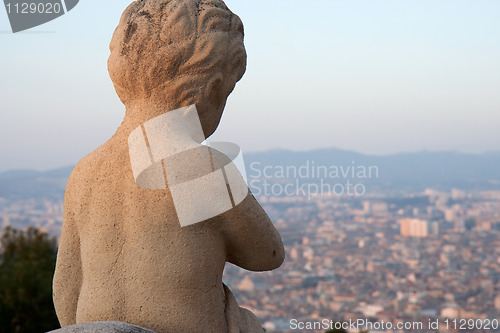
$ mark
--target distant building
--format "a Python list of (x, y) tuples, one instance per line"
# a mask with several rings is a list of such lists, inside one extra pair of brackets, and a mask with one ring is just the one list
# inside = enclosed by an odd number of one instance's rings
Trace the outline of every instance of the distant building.
[(371, 206), (371, 210), (372, 214), (376, 215), (385, 214), (388, 210), (388, 206), (386, 203), (382, 202), (373, 202)]
[(439, 235), (440, 232), (439, 223), (435, 221), (429, 224), (429, 234), (435, 235)]
[(237, 285), (238, 289), (242, 291), (253, 291), (255, 287), (254, 284), (251, 279), (247, 276), (246, 275), (242, 281)]
[(496, 297), (495, 300), (495, 308), (500, 311), (500, 295)]
[(451, 198), (454, 200), (462, 200), (466, 198), (467, 194), (466, 192), (458, 189), (452, 189), (451, 192)]
[(457, 232), (464, 232), (466, 230), (465, 227), (465, 220), (463, 219), (456, 219), (454, 223), (454, 230)]
[(333, 297), (333, 299), (335, 302), (346, 303), (355, 303), (357, 298), (355, 294), (345, 293), (339, 293)]
[(4, 214), (2, 220), (3, 220), (2, 227), (3, 228), (5, 228), (11, 225), (9, 216), (6, 214)]
[(458, 214), (458, 212), (453, 208), (448, 208), (444, 210), (445, 220), (448, 222), (452, 222), (456, 221)]
[(450, 304), (445, 304), (445, 306), (441, 309), (441, 313), (440, 314), (442, 318), (448, 318), (452, 319), (459, 318), (460, 314), (460, 310), (457, 305), (453, 303), (448, 303)]
[(417, 237), (421, 238), (429, 236), (429, 221), (413, 218), (406, 218), (401, 220), (400, 221), (400, 235), (407, 237)]
[(476, 220), (473, 218), (466, 218), (468, 219), (464, 219), (464, 227), (466, 231), (469, 231), (476, 227)]

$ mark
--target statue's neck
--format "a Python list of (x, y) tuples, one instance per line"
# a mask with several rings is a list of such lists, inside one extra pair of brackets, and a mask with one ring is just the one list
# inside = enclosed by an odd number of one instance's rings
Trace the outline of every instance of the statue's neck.
[(168, 163), (183, 153), (199, 148), (201, 142), (205, 139), (203, 133), (197, 110), (195, 104), (178, 109), (169, 111), (138, 125), (128, 136), (129, 153), (134, 177), (137, 183), (146, 188), (161, 189), (165, 187), (166, 181), (163, 176), (162, 171), (167, 166), (170, 171), (172, 165)]
[(181, 152), (196, 148), (205, 139), (195, 104), (177, 109), (171, 110), (137, 125), (137, 127), (131, 130), (128, 139), (129, 144), (132, 150), (141, 146), (144, 142), (150, 149), (153, 162), (157, 162)]
[(164, 142), (164, 144), (174, 144), (181, 141), (192, 141), (200, 143), (205, 139), (196, 107), (195, 105), (185, 106), (173, 106), (161, 105), (163, 106), (150, 105), (146, 106), (142, 105), (127, 106), (125, 117), (118, 131), (124, 135), (129, 136), (132, 131), (141, 126), (147, 131), (155, 132), (147, 135), (157, 136), (157, 134), (163, 133), (162, 137), (172, 142)]

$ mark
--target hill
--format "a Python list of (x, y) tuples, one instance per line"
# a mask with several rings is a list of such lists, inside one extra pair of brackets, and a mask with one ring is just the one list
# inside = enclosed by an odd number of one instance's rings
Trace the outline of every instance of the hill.
[[(349, 179), (352, 174), (348, 171), (344, 176), (342, 172), (351, 168), (376, 167), (378, 177), (364, 178), (362, 182), (370, 185), (372, 190), (389, 191), (421, 191), (428, 187), (446, 191), (456, 187), (463, 190), (477, 190), (500, 189), (500, 152), (492, 152), (481, 154), (470, 154), (454, 152), (432, 152), (404, 153), (384, 156), (359, 154), (355, 152), (336, 149), (323, 149), (319, 150), (298, 152), (285, 150), (276, 150), (245, 154), (245, 159), (247, 174), (250, 179), (258, 175), (263, 176), (264, 169), (270, 174), (274, 176), (277, 171), (285, 168), (298, 170), (302, 167), (311, 170), (315, 168), (325, 168), (339, 171), (339, 177)], [(14, 170), (0, 173), (0, 196), (5, 197), (29, 198), (38, 197), (63, 197), (65, 185), (73, 167), (69, 166), (62, 168), (42, 172), (31, 170)], [(316, 182), (321, 177), (310, 177), (307, 181)], [(270, 177), (269, 181), (274, 183), (276, 177)], [(292, 174), (288, 174), (283, 178), (291, 178)]]

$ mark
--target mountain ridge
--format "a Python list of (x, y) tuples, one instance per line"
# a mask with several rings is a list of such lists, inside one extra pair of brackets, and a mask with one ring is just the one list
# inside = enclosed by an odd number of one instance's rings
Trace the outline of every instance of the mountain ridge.
[[(376, 190), (397, 190), (420, 191), (429, 187), (446, 190), (452, 188), (460, 188), (466, 190), (479, 190), (500, 189), (500, 151), (492, 151), (479, 154), (444, 151), (439, 152), (425, 151), (384, 155), (371, 155), (335, 148), (325, 148), (306, 151), (295, 151), (283, 149), (275, 149), (267, 151), (247, 153), (244, 156), (248, 175), (249, 168), (288, 166), (298, 168), (312, 162), (317, 166), (344, 166), (354, 164), (368, 166), (376, 166), (380, 171), (380, 178), (364, 180)], [(0, 196), (7, 196), (24, 197), (50, 195), (60, 196), (64, 195), (64, 187), (74, 166), (68, 166), (45, 171), (28, 170), (24, 169), (8, 171), (0, 173)]]

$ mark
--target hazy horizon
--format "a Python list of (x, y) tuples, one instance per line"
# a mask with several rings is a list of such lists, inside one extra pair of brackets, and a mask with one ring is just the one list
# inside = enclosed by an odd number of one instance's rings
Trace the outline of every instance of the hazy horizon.
[[(423, 151), (455, 151), (478, 154), (500, 150), (500, 38), (500, 2), (489, 0), (468, 1), (456, 0), (405, 2), (394, 0), (315, 0), (306, 5), (298, 1), (246, 1), (226, 0), (227, 5), (244, 21), (248, 63), (247, 72), (230, 97), (220, 127), (212, 140), (237, 142), (247, 153), (277, 149), (307, 151), (331, 147), (372, 155), (384, 155)], [(23, 33), (11, 34), (5, 9), (0, 9), (0, 41), (3, 51), (0, 55), (0, 172), (15, 169), (48, 170), (67, 165), (73, 165), (108, 139), (120, 124), (125, 110), (115, 93), (106, 68), (109, 41), (123, 10), (131, 1), (100, 2), (90, 0), (80, 3), (69, 13), (51, 22)]]
[[(297, 150), (282, 148), (274, 148), (266, 150), (256, 151), (243, 151), (243, 158), (245, 155), (273, 153), (272, 152), (282, 151), (294, 153), (310, 153), (322, 151), (340, 151), (348, 153), (360, 154), (364, 157), (389, 157), (402, 155), (421, 154), (427, 153), (434, 154), (458, 154), (480, 156), (490, 154), (500, 154), (500, 150), (491, 151), (487, 151), (479, 153), (462, 152), (454, 150), (447, 150), (437, 151), (423, 150), (411, 152), (409, 151), (384, 154), (367, 154), (360, 152), (333, 147), (328, 148), (321, 148), (305, 150)], [(45, 172), (55, 170), (64, 169), (70, 167), (74, 167), (78, 161), (76, 162), (43, 169), (31, 168), (18, 168), (4, 169), (0, 164), (0, 174), (15, 171), (26, 171)]]

